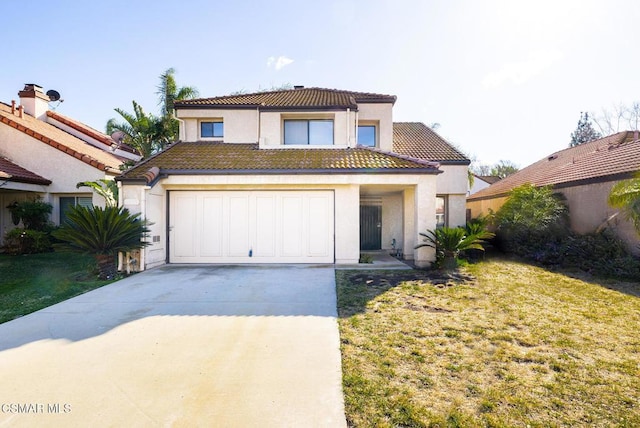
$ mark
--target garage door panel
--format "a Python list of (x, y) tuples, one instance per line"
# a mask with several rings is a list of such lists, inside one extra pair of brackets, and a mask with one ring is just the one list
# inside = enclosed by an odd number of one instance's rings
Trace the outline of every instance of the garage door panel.
[(334, 196), (332, 191), (294, 191), (171, 191), (169, 200), (170, 206), (169, 261), (176, 263), (334, 263)]
[(257, 196), (255, 200), (255, 214), (256, 218), (255, 225), (255, 241), (254, 256), (259, 257), (276, 257), (276, 237), (279, 231), (277, 222), (276, 199), (276, 195), (266, 195), (264, 196)]
[(282, 199), (282, 223), (283, 232), (282, 237), (281, 252), (282, 256), (295, 257), (300, 257), (302, 253), (303, 223), (302, 221), (303, 215), (303, 200), (301, 196), (284, 196)]
[(329, 199), (326, 195), (325, 197), (310, 197), (308, 202), (308, 215), (305, 217), (309, 220), (308, 237), (308, 253), (313, 256), (325, 256), (329, 255), (330, 247), (330, 237), (326, 232), (329, 228), (330, 215), (329, 204)]
[(248, 256), (250, 248), (249, 235), (249, 195), (233, 195), (228, 198), (229, 211), (228, 232), (229, 232), (228, 245), (228, 255), (234, 257), (241, 257)]
[(181, 257), (192, 257), (196, 255), (196, 247), (197, 227), (196, 223), (197, 219), (197, 198), (193, 195), (179, 195), (175, 200), (174, 215), (181, 220), (174, 229), (175, 255)]
[(200, 256), (204, 256), (219, 257), (223, 255), (222, 243), (223, 241), (223, 200), (222, 196), (204, 196), (202, 199), (202, 212), (200, 217), (202, 234), (200, 237)]

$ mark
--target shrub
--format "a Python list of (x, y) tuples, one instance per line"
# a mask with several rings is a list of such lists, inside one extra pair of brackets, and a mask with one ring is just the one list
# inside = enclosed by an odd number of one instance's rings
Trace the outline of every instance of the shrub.
[(15, 228), (6, 233), (4, 238), (5, 242), (3, 247), (6, 252), (13, 255), (30, 254), (46, 252), (51, 251), (52, 247), (48, 232), (19, 228)]
[(36, 199), (31, 201), (14, 202), (7, 207), (11, 213), (15, 225), (17, 225), (21, 220), (25, 229), (40, 231), (50, 232), (52, 228), (52, 225), (49, 220), (49, 216), (52, 211), (52, 205), (43, 201), (40, 199)]
[(436, 267), (447, 269), (453, 269), (457, 267), (458, 259), (461, 252), (471, 250), (475, 250), (484, 251), (485, 240), (494, 237), (493, 233), (489, 232), (485, 229), (472, 226), (474, 233), (469, 233), (466, 228), (459, 227), (453, 228), (445, 227), (427, 231), (427, 233), (419, 233), (424, 238), (424, 242), (416, 246), (416, 249), (426, 246), (435, 248), (436, 252)]
[(115, 257), (118, 252), (125, 252), (145, 247), (148, 243), (142, 241), (149, 231), (146, 221), (140, 221), (139, 214), (131, 214), (127, 209), (110, 206), (104, 208), (98, 207), (84, 207), (79, 205), (70, 208), (67, 214), (67, 220), (60, 228), (53, 233), (54, 237), (64, 242), (67, 247), (93, 255), (97, 259), (100, 279), (110, 279), (116, 275)]

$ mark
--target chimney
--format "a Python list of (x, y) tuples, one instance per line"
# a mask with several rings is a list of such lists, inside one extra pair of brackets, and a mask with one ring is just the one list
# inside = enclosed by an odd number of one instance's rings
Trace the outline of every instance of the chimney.
[(294, 88), (295, 90), (304, 89), (304, 85), (294, 85)]
[(636, 129), (634, 132), (634, 135), (633, 140), (636, 141), (639, 139), (639, 130)]
[(24, 111), (28, 114), (38, 119), (46, 121), (46, 113), (48, 110), (48, 103), (50, 102), (50, 98), (45, 94), (40, 86), (35, 84), (25, 84), (24, 89), (18, 92), (21, 105), (24, 106)]

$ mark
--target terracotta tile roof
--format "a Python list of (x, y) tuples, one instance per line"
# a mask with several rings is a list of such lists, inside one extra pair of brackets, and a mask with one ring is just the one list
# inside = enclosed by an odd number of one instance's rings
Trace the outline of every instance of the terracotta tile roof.
[(50, 185), (52, 181), (47, 179), (24, 168), (12, 162), (6, 158), (0, 156), (0, 181), (9, 181), (34, 184)]
[(373, 172), (435, 174), (440, 172), (436, 163), (410, 159), (400, 156), (360, 147), (348, 149), (259, 149), (257, 144), (237, 144), (213, 142), (180, 142), (139, 164), (122, 175), (122, 179), (149, 179), (164, 174), (297, 174), (302, 172), (328, 174), (342, 174), (352, 172)]
[(424, 124), (419, 122), (395, 122), (393, 125), (393, 150), (394, 152), (416, 158), (440, 162), (444, 164), (451, 163), (469, 164), (470, 162), (468, 158), (431, 129)]
[[(46, 112), (47, 116), (56, 120), (104, 144), (106, 150), (117, 144), (111, 137), (87, 125), (53, 111), (50, 110)], [(133, 153), (137, 153), (137, 151), (131, 147), (125, 144), (119, 144), (118, 149)]]
[(231, 95), (209, 98), (203, 98), (177, 101), (174, 106), (178, 109), (183, 108), (202, 108), (239, 107), (268, 109), (287, 108), (349, 108), (356, 109), (358, 103), (368, 102), (373, 103), (395, 103), (396, 97), (391, 95), (357, 92), (314, 87), (246, 94)]
[(122, 161), (116, 156), (91, 145), (52, 125), (24, 113), (22, 118), (18, 116), (18, 111), (11, 113), (11, 107), (3, 103), (0, 103), (0, 123), (14, 128), (44, 143), (80, 160), (85, 163), (101, 170), (114, 172), (118, 171)]
[(640, 140), (634, 138), (634, 131), (623, 131), (598, 140), (556, 152), (536, 162), (474, 194), (467, 200), (485, 199), (504, 196), (512, 189), (526, 183), (530, 183), (536, 186), (552, 185), (558, 187), (565, 187), (590, 181), (603, 181), (608, 179), (612, 180), (640, 170)]

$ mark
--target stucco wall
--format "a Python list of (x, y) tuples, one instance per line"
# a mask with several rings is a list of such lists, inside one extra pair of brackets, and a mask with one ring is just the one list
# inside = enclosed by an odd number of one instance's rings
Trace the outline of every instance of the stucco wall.
[[(615, 182), (594, 183), (586, 185), (563, 188), (556, 190), (565, 196), (566, 202), (569, 207), (571, 228), (576, 232), (582, 234), (594, 232), (599, 227), (605, 224), (610, 217), (619, 211), (608, 206), (607, 200), (609, 193)], [(608, 223), (609, 227), (624, 241), (628, 244), (630, 249), (636, 254), (640, 254), (640, 240), (632, 224), (620, 214)], [(489, 208), (496, 212), (508, 198), (499, 198), (467, 202), (467, 208), (471, 210), (472, 217), (489, 214)]]
[(392, 104), (388, 103), (362, 103), (358, 105), (358, 112), (357, 114), (359, 123), (375, 122), (378, 127), (379, 148), (386, 151), (392, 151), (393, 147), (393, 131)]
[(347, 127), (348, 121), (347, 111), (332, 111), (330, 112), (261, 112), (260, 125), (260, 142), (262, 146), (279, 147), (284, 144), (284, 137), (283, 133), (284, 125), (284, 120), (291, 119), (329, 119), (334, 121), (334, 142), (333, 146), (346, 146), (348, 141), (348, 131)]
[[(240, 110), (196, 109), (177, 110), (176, 116), (184, 121), (184, 125), (182, 124), (184, 131), (180, 136), (186, 141), (190, 141), (209, 140), (200, 138), (200, 121), (207, 119), (222, 119), (224, 124), (224, 132), (223, 141), (229, 143), (255, 143), (258, 141), (257, 132), (258, 127), (257, 114), (257, 110), (251, 109)], [(220, 140), (216, 138), (211, 138), (210, 140)]]
[(335, 197), (335, 263), (357, 263), (360, 253), (359, 244), (359, 225), (360, 185), (403, 185), (410, 191), (387, 198), (387, 208), (392, 216), (399, 214), (400, 219), (404, 218), (406, 224), (395, 224), (386, 232), (403, 234), (398, 239), (404, 246), (405, 254), (412, 258), (417, 254), (416, 262), (425, 265), (434, 258), (433, 250), (427, 248), (415, 253), (413, 248), (418, 239), (418, 232), (435, 227), (435, 175), (368, 175), (285, 175), (217, 176), (172, 176), (161, 180), (143, 197), (144, 186), (135, 185), (122, 185), (122, 203), (133, 212), (143, 212), (148, 220), (154, 223), (151, 235), (159, 236), (159, 242), (155, 242), (145, 250), (145, 261), (147, 267), (163, 263), (166, 256), (166, 190), (333, 190)]
[(392, 240), (395, 239), (397, 249), (402, 249), (404, 229), (403, 228), (403, 197), (402, 193), (398, 193), (398, 194), (386, 195), (382, 197), (382, 222), (381, 241), (382, 249), (391, 250), (392, 248)]

